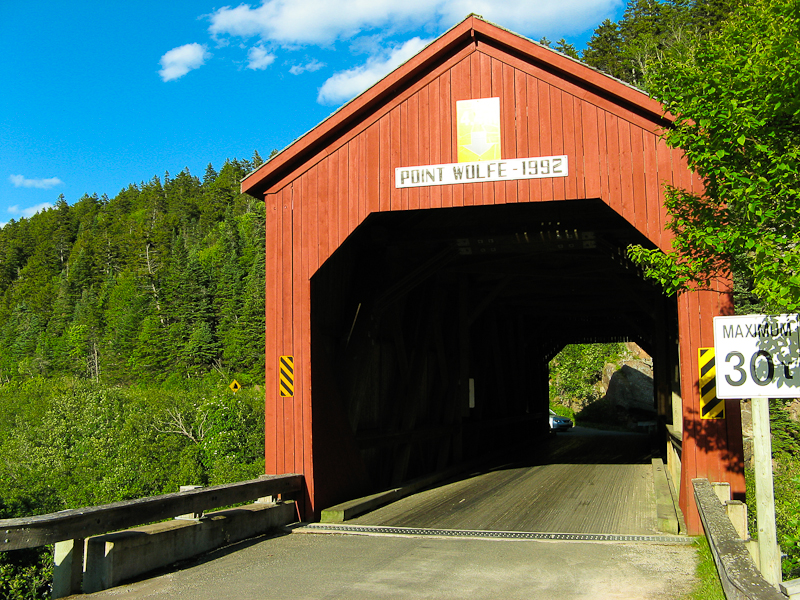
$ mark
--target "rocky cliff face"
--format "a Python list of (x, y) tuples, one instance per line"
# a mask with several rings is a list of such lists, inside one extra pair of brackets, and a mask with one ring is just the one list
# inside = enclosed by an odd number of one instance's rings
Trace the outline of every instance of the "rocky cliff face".
[(597, 385), (601, 399), (595, 402), (574, 408), (579, 417), (585, 420), (619, 425), (634, 429), (642, 422), (655, 422), (656, 410), (654, 400), (653, 363), (651, 358), (640, 348), (634, 344), (628, 344), (629, 354), (618, 364), (606, 363), (601, 378)]
[[(642, 361), (633, 361), (622, 365), (609, 373), (608, 381), (604, 398), (612, 404), (616, 406), (628, 409), (642, 410), (648, 412), (655, 412), (654, 401), (654, 386), (652, 372), (652, 366)], [(615, 365), (608, 365), (613, 369)], [(606, 377), (604, 371), (604, 382)]]
[(621, 365), (606, 365), (603, 376), (603, 383), (606, 389), (603, 400), (611, 411), (615, 413), (619, 422), (633, 429), (641, 422), (654, 421), (656, 417), (656, 410), (654, 402), (654, 389), (652, 365), (652, 360), (646, 359), (634, 359), (625, 362)]

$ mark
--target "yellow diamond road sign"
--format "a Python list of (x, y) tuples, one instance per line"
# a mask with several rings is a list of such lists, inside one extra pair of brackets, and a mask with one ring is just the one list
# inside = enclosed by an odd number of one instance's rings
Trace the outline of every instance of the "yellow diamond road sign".
[(229, 385), (229, 387), (234, 393), (238, 392), (241, 388), (241, 385), (236, 380), (232, 380), (234, 381)]

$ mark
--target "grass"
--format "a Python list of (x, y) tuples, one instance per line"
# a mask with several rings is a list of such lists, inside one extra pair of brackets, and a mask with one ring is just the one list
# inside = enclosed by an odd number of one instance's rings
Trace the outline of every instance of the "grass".
[(695, 589), (683, 600), (725, 600), (725, 596), (719, 579), (715, 563), (707, 540), (705, 536), (699, 536), (694, 542), (699, 559), (695, 574), (698, 579)]

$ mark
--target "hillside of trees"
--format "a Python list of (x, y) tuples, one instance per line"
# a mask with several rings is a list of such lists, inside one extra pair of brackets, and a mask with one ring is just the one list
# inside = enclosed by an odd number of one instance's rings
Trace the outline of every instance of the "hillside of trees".
[(39, 376), (68, 375), (111, 383), (163, 380), (171, 376), (198, 377), (215, 369), (234, 372), (258, 382), (263, 375), (264, 203), (239, 193), (239, 179), (261, 161), (257, 154), (252, 161), (227, 161), (218, 174), (210, 164), (202, 181), (187, 171), (127, 187), (112, 199), (87, 195), (70, 205), (61, 196), (53, 207), (20, 222), (12, 221), (0, 230), (0, 380), (7, 382)]
[[(256, 477), (263, 472), (264, 285), (264, 203), (239, 193), (239, 179), (262, 162), (257, 152), (251, 161), (227, 160), (218, 172), (209, 164), (202, 181), (187, 171), (127, 187), (113, 198), (85, 196), (70, 205), (60, 197), (54, 207), (0, 228), (0, 518), (25, 516), (176, 491), (181, 484), (210, 485)], [(50, 547), (0, 554), (0, 598), (49, 598), (52, 563)], [(235, 378), (243, 387), (236, 395), (228, 386)]]

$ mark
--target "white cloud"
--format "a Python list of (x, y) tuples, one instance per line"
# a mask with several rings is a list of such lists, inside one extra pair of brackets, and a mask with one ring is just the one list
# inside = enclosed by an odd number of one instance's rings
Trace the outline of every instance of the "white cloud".
[(316, 59), (312, 59), (311, 61), (304, 65), (293, 65), (289, 70), (290, 73), (294, 75), (298, 75), (304, 72), (313, 72), (318, 70), (326, 66), (325, 63), (320, 62)]
[(21, 217), (29, 218), (40, 212), (53, 207), (53, 205), (45, 202), (46, 203), (41, 203), (34, 206), (20, 209), (18, 205), (15, 205), (8, 207), (7, 211), (13, 215)]
[(275, 55), (268, 52), (264, 46), (259, 44), (259, 45), (250, 48), (248, 52), (248, 64), (246, 68), (256, 70), (264, 70), (275, 61)]
[(235, 8), (223, 7), (211, 15), (210, 33), (215, 37), (226, 35), (245, 37), (259, 36), (263, 39), (273, 41), (281, 45), (304, 44), (314, 44), (325, 45), (354, 35), (365, 28), (382, 27), (388, 24), (396, 25), (403, 23), (411, 27), (424, 23), (430, 12), (428, 0), (344, 0), (337, 2), (326, 0), (267, 0), (255, 8), (244, 4)]
[(9, 178), (10, 182), (16, 187), (47, 189), (63, 184), (63, 181), (56, 177), (44, 179), (32, 179), (26, 178), (22, 175), (10, 175)]
[(318, 102), (324, 104), (335, 105), (350, 99), (362, 92), (378, 81), (417, 53), (431, 41), (414, 37), (403, 44), (390, 50), (383, 55), (373, 56), (364, 64), (335, 74), (325, 82), (319, 91)]
[(313, 44), (324, 45), (355, 36), (360, 32), (382, 28), (395, 33), (409, 30), (420, 26), (435, 26), (440, 31), (451, 27), (473, 12), (489, 20), (523, 34), (537, 38), (543, 35), (560, 36), (584, 31), (595, 26), (604, 18), (613, 16), (614, 9), (622, 5), (622, 0), (506, 0), (502, 2), (491, 0), (343, 0), (336, 2), (325, 0), (265, 0), (255, 8), (243, 3), (235, 8), (223, 7), (211, 15), (209, 31), (215, 38), (226, 35), (245, 37), (257, 36), (283, 46), (295, 44)]
[(177, 47), (167, 52), (161, 57), (160, 62), (162, 69), (158, 72), (164, 82), (179, 78), (189, 72), (202, 66), (211, 55), (207, 52), (206, 47), (197, 43), (193, 43)]

